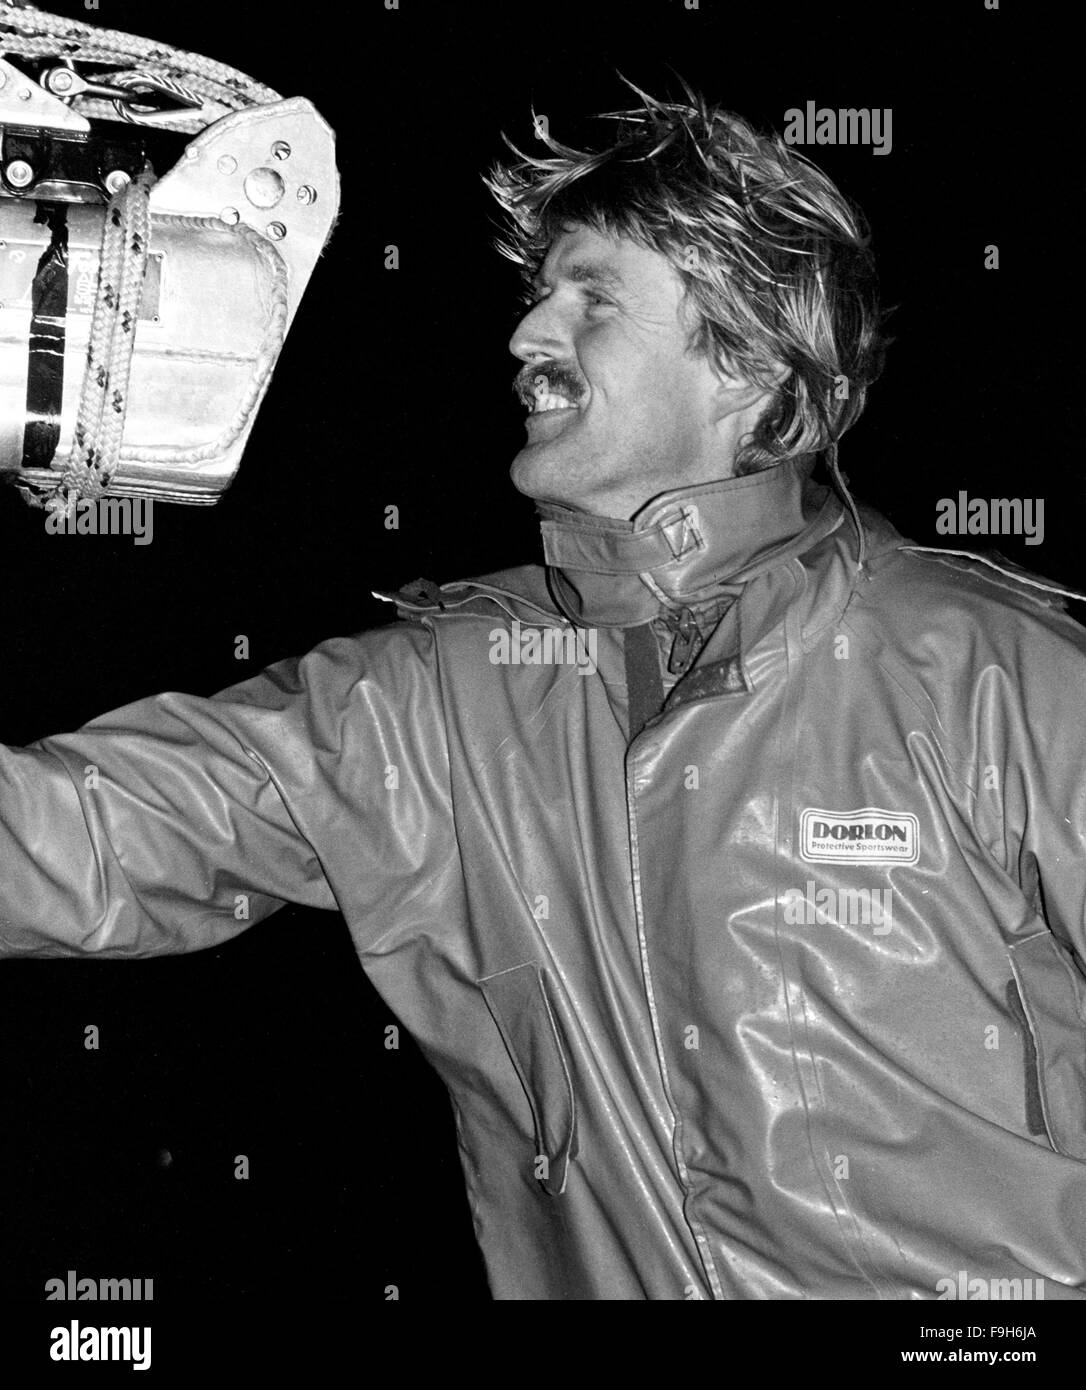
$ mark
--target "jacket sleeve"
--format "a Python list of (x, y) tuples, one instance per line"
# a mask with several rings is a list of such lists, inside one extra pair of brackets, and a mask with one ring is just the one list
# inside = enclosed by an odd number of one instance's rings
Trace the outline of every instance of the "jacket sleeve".
[[(145, 957), (212, 947), (289, 902), (333, 909), (337, 904), (303, 821), (311, 800), (321, 797), (320, 749), (335, 751), (337, 732), (350, 722), (370, 726), (381, 719), (377, 702), (358, 698), (365, 638), (332, 641), (208, 699), (173, 693), (142, 700), (92, 721), (77, 732), (42, 740), (24, 749), (0, 747), (0, 956), (54, 956), (87, 953), (109, 957)], [(379, 732), (370, 728), (362, 743), (379, 742)]]

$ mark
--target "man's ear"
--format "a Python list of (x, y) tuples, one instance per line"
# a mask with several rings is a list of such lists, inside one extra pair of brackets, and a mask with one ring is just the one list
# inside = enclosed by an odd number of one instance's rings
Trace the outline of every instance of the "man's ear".
[(774, 363), (769, 371), (760, 373), (760, 381), (756, 382), (740, 369), (733, 369), (726, 360), (720, 359), (714, 365), (714, 371), (717, 378), (716, 396), (718, 407), (717, 419), (746, 410), (762, 401), (766, 407), (773, 394), (792, 372), (785, 364)]

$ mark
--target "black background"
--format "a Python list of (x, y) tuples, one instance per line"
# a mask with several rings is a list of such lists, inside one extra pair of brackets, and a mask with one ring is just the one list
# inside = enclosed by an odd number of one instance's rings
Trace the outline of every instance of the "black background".
[[(957, 494), (1044, 498), (1044, 545), (999, 539), (1004, 555), (1075, 587), (1086, 586), (1079, 534), (1083, 487), (1071, 413), (1078, 403), (1077, 296), (1077, 76), (1070, 37), (1051, 13), (967, 3), (734, 6), (721, 0), (524, 5), (367, 0), (349, 8), (324, 0), (291, 9), (206, 1), (106, 0), (90, 16), (70, 0), (55, 9), (192, 49), (235, 65), (285, 94), (309, 96), (337, 131), (344, 200), (340, 225), (307, 291), (234, 486), (215, 509), (156, 506), (151, 546), (120, 537), (50, 537), (13, 491), (0, 493), (0, 739), (20, 745), (162, 688), (210, 693), (325, 638), (390, 620), (370, 591), (424, 576), (441, 581), (539, 558), (533, 507), (510, 487), (506, 469), (523, 436), (506, 344), (516, 318), (516, 272), (490, 249), (495, 216), (478, 174), (501, 150), (499, 130), (529, 146), (533, 104), (559, 139), (592, 138), (583, 116), (629, 104), (615, 68), (655, 94), (678, 93), (672, 69), (759, 125), (781, 129), (789, 106), (892, 107), (893, 151), (884, 157), (861, 145), (807, 151), (869, 215), (896, 342), (863, 419), (844, 440), (840, 459), (855, 491), (920, 543), (935, 544), (936, 501)], [(268, 1326), (280, 1301), (306, 1296), (369, 1320), (394, 1283), (402, 1302), (449, 1310), (489, 1300), (460, 1179), (449, 1101), (411, 1043), (383, 1047), (390, 1016), (365, 979), (340, 917), (288, 907), (221, 949), (162, 962), (4, 962), (0, 972), (0, 1204), (3, 1226), (0, 1308), (34, 1307), (44, 1327), (93, 1305), (45, 1305), (43, 1282), (72, 1268), (91, 1276), (155, 1278), (154, 1319), (195, 1306), (226, 1308), (240, 1336)], [(197, 1319), (185, 1344), (158, 1350), (155, 1371), (203, 1349)], [(84, 1051), (83, 1028), (100, 1027), (100, 1051)], [(251, 1179), (233, 1179), (237, 1153), (249, 1155)], [(987, 244), (1000, 246), (1000, 270), (983, 269)], [(235, 636), (250, 638), (250, 661), (234, 660)], [(387, 245), (399, 246), (400, 269), (383, 269)], [(387, 505), (400, 508), (400, 530), (384, 529)]]

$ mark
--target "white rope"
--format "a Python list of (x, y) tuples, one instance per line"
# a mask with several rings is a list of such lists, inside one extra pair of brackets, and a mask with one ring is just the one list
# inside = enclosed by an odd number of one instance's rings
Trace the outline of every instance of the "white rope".
[(107, 491), (118, 466), (127, 410), (129, 379), (150, 240), (149, 194), (153, 180), (149, 168), (111, 198), (106, 210), (94, 310), (71, 454), (55, 483), (33, 504), (70, 515), (78, 499), (98, 497)]
[[(280, 101), (280, 94), (226, 64), (155, 41), (52, 14), (29, 5), (17, 5), (11, 0), (0, 0), (0, 52), (33, 58), (50, 57), (117, 66), (124, 71), (136, 66), (144, 73), (180, 83), (208, 101), (220, 103), (232, 110)], [(180, 110), (175, 114), (180, 129), (192, 122), (192, 113)], [(79, 111), (93, 103), (95, 99), (74, 97), (71, 105)], [(159, 115), (155, 123), (170, 129), (170, 123)], [(138, 115), (129, 114), (125, 119), (139, 120)]]

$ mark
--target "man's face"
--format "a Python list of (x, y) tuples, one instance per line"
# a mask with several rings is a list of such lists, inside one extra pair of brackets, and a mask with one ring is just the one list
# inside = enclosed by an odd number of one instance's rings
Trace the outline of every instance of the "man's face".
[(533, 498), (562, 503), (592, 514), (629, 519), (654, 496), (672, 489), (731, 476), (737, 436), (757, 418), (750, 414), (751, 391), (716, 370), (707, 357), (687, 350), (693, 314), (683, 300), (683, 283), (664, 256), (627, 239), (607, 237), (581, 225), (568, 229), (551, 244), (538, 280), (539, 299), (522, 319), (511, 340), (509, 349), (526, 364), (515, 381), (521, 401), (535, 405), (526, 422), (528, 441), (515, 458), (510, 474), (517, 489)]

